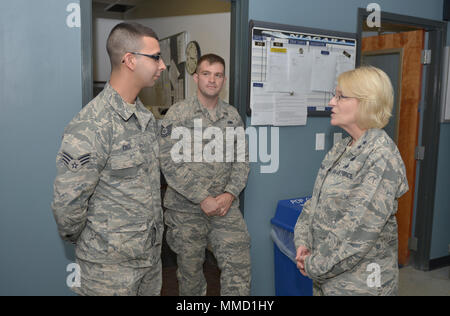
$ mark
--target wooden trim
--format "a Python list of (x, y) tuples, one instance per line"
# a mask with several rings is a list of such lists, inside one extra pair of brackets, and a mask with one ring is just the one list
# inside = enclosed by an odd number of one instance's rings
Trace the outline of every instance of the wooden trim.
[(409, 190), (404, 196), (399, 199), (399, 204), (397, 216), (399, 240), (399, 263), (403, 265), (408, 263), (409, 257), (408, 240), (411, 235), (413, 214), (416, 173), (415, 149), (418, 144), (419, 118), (419, 104), (421, 99), (422, 71), (421, 56), (424, 45), (424, 40), (425, 34), (423, 30), (416, 31), (362, 38), (362, 52), (382, 50), (402, 49), (402, 66), (400, 91), (401, 91), (399, 107), (400, 113), (398, 127), (398, 147), (406, 167), (407, 178), (409, 185)]

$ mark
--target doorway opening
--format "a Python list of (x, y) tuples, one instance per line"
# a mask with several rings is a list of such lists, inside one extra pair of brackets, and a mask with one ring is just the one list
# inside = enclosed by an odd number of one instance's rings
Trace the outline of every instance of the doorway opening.
[[(191, 76), (186, 69), (186, 46), (191, 41), (196, 41), (200, 48), (201, 54), (214, 53), (223, 57), (226, 64), (226, 76), (230, 78), (230, 59), (231, 5), (230, 1), (214, 0), (177, 0), (155, 1), (131, 0), (82, 0), (85, 7), (87, 2), (91, 7), (84, 12), (91, 12), (89, 21), (92, 40), (92, 57), (82, 58), (91, 60), (91, 79), (84, 81), (92, 83), (90, 96), (82, 100), (86, 104), (101, 91), (109, 79), (111, 70), (108, 56), (106, 50), (106, 40), (112, 28), (120, 22), (136, 22), (150, 27), (157, 33), (160, 40), (161, 51), (167, 70), (161, 77), (154, 87), (143, 89), (139, 95), (140, 100), (154, 115), (157, 121), (161, 120), (169, 107), (176, 102), (190, 97), (196, 93), (196, 85)], [(176, 254), (170, 249), (164, 237), (162, 248), (163, 280), (162, 295), (173, 296), (178, 294), (178, 287), (176, 275)], [(220, 295), (220, 272), (212, 252), (207, 249), (204, 270), (207, 283), (207, 295)], [(227, 82), (220, 96), (224, 100), (228, 102), (230, 90)], [(161, 174), (161, 194), (163, 198), (167, 185), (164, 178)]]
[[(397, 144), (405, 164), (410, 191), (399, 200), (399, 209), (397, 215), (399, 230), (399, 265), (413, 264), (416, 269), (428, 270), (429, 268), (437, 163), (440, 124), (439, 123), (441, 88), (436, 82), (440, 82), (443, 57), (442, 53), (446, 37), (446, 23), (384, 12), (381, 15), (381, 25), (372, 29), (366, 23), (369, 13), (364, 9), (358, 9), (358, 53), (357, 65), (372, 65), (385, 71), (391, 79), (395, 92), (395, 104), (390, 124), (386, 127), (386, 131)], [(426, 157), (417, 156), (419, 149), (426, 146)], [(427, 57), (431, 57), (431, 64)]]

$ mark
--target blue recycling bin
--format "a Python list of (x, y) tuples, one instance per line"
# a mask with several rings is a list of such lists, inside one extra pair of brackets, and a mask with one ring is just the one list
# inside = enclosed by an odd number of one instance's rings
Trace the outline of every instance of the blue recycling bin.
[(274, 243), (275, 284), (275, 292), (277, 296), (312, 296), (312, 280), (302, 275), (296, 265), (295, 256), (296, 258), (296, 249), (294, 243), (294, 231), (295, 225), (305, 202), (312, 196), (279, 201), (277, 207), (275, 216), (271, 221), (272, 227), (271, 232), (271, 236)]

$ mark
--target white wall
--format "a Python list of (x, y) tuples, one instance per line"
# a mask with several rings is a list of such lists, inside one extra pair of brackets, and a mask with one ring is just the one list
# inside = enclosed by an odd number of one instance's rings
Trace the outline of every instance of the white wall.
[(124, 21), (121, 20), (98, 18), (94, 18), (93, 25), (93, 60), (94, 58), (93, 67), (93, 81), (108, 81), (110, 76), (111, 68), (109, 59), (106, 48), (107, 37), (114, 26)]
[[(184, 31), (188, 31), (188, 41), (195, 40), (199, 43), (202, 55), (208, 53), (214, 53), (224, 58), (226, 65), (226, 75), (229, 79), (230, 53), (230, 35), (231, 13), (227, 13), (209, 14), (171, 17), (144, 19), (139, 19), (134, 21), (152, 28), (157, 33), (159, 38), (162, 39)], [(187, 81), (187, 97), (194, 95), (196, 91), (196, 85), (191, 76)], [(225, 101), (229, 101), (229, 81), (228, 79), (220, 96)]]
[[(162, 39), (178, 33), (186, 31), (188, 34), (188, 41), (195, 40), (199, 43), (202, 54), (211, 53), (217, 54), (224, 58), (226, 65), (226, 77), (229, 78), (230, 58), (230, 35), (231, 13), (224, 13), (197, 15), (144, 19), (133, 20), (133, 21), (150, 27), (157, 33), (159, 38)], [(117, 24), (123, 22), (122, 20), (98, 18), (95, 18), (93, 24), (93, 53), (94, 57), (93, 70), (93, 75), (94, 81), (108, 81), (110, 74), (110, 64), (106, 49), (106, 40), (112, 28)], [(187, 97), (194, 95), (196, 91), (196, 85), (190, 75), (187, 81)], [(228, 102), (229, 98), (229, 81), (228, 79), (220, 96), (224, 100)]]

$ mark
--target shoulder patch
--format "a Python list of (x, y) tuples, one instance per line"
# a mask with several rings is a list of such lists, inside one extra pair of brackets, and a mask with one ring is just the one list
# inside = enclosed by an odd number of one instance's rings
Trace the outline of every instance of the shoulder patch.
[(161, 137), (166, 138), (164, 137), (170, 136), (172, 131), (172, 127), (173, 125), (171, 124), (166, 127), (162, 126), (161, 129)]
[(82, 167), (90, 162), (91, 154), (89, 153), (81, 156), (76, 159), (74, 159), (71, 155), (66, 152), (61, 152), (62, 161), (70, 171), (74, 172), (78, 172)]

